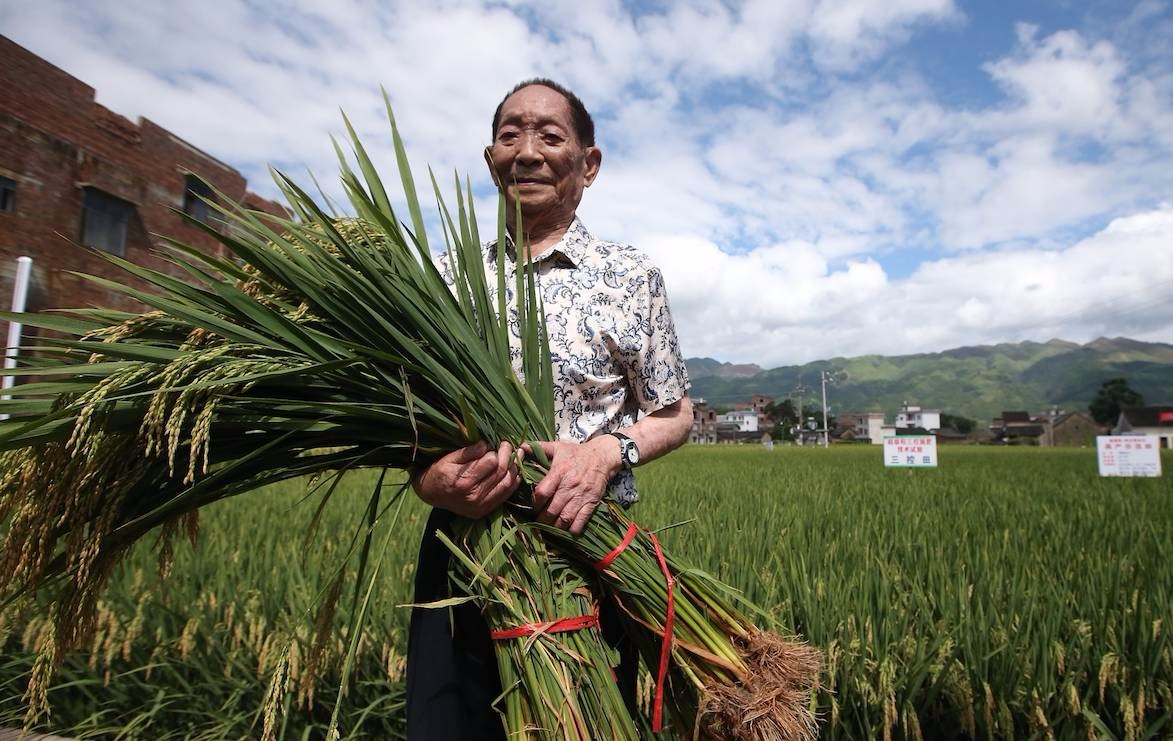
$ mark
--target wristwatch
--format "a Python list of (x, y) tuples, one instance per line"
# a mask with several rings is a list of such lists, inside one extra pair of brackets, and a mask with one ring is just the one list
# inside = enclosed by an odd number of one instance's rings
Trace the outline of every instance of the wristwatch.
[(640, 462), (640, 453), (636, 442), (624, 434), (616, 432), (611, 432), (606, 433), (618, 439), (620, 447), (621, 460), (624, 470), (629, 470)]

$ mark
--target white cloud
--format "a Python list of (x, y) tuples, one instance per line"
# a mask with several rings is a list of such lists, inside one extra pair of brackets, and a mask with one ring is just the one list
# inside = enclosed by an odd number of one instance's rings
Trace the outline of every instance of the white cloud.
[(813, 245), (801, 242), (772, 245), (741, 255), (730, 255), (709, 241), (685, 235), (664, 235), (646, 237), (641, 245), (663, 268), (684, 351), (752, 362), (783, 363), (800, 356), (813, 359), (819, 347), (796, 348), (789, 340), (804, 334), (813, 325), (827, 326), (841, 317), (869, 311), (869, 307), (884, 291), (888, 281), (879, 265), (870, 260), (849, 262), (843, 269), (833, 270)]
[(964, 254), (926, 262), (905, 280), (890, 280), (876, 262), (862, 259), (834, 268), (808, 243), (790, 243), (765, 247), (744, 255), (729, 255), (710, 242), (690, 237), (664, 235), (647, 239), (643, 246), (663, 267), (685, 353), (710, 355), (733, 362), (755, 362), (770, 367), (838, 356), (927, 352), (956, 346), (1059, 337), (1080, 342), (1120, 333), (1120, 326), (1134, 327), (1133, 336), (1168, 340), (1173, 306), (1173, 205), (1113, 220), (1103, 230), (1062, 250), (1025, 249)]
[(1007, 116), (1006, 126), (1036, 130), (1040, 128), (1059, 134), (1105, 135), (1115, 127), (1129, 123), (1121, 120), (1121, 80), (1126, 68), (1112, 44), (1104, 41), (1091, 45), (1076, 31), (1062, 31), (1039, 41), (1036, 27), (1020, 24), (1017, 30), (1021, 49), (1014, 55), (986, 66), (993, 79), (1005, 87), (1012, 97), (1012, 107)]
[(1107, 167), (1068, 161), (1056, 154), (1053, 141), (1045, 137), (1029, 138), (1021, 137), (993, 146), (984, 156), (948, 155), (941, 160), (936, 197), (942, 218), (941, 237), (944, 244), (971, 247), (1049, 232), (1052, 228), (1098, 214), (1114, 205), (1104, 199), (1102, 187), (1112, 176)]
[(895, 42), (907, 38), (914, 26), (928, 21), (943, 22), (959, 22), (962, 17), (953, 0), (859, 0), (855, 2), (843, 2), (836, 0), (820, 0), (812, 16), (809, 30), (817, 64), (833, 68), (850, 68), (873, 59)]
[(907, 306), (903, 319), (928, 311), (935, 322), (945, 326), (954, 325), (953, 312), (961, 309), (963, 333), (977, 333), (985, 341), (1058, 336), (1074, 340), (1088, 340), (1102, 334), (1113, 334), (1122, 319), (1143, 327), (1166, 325), (1173, 303), (1173, 205), (1116, 219), (1099, 232), (1062, 250), (1031, 249), (973, 254), (927, 263), (908, 279), (909, 290), (926, 298)]

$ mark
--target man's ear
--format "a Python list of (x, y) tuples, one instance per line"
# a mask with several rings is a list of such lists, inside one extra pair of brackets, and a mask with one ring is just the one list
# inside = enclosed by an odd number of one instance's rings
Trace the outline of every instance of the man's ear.
[(483, 151), (484, 158), (488, 167), (492, 180), (499, 191), (501, 191), (502, 187), (497, 174), (491, 151), (491, 146), (486, 146)]
[(586, 187), (590, 186), (596, 178), (601, 167), (602, 155), (601, 149), (594, 146), (587, 148), (584, 154), (584, 183)]

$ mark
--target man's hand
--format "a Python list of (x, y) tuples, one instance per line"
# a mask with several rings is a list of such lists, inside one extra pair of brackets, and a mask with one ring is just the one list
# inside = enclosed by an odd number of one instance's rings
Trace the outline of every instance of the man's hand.
[(433, 506), (450, 511), (459, 516), (472, 519), (480, 518), (496, 509), (515, 491), (520, 481), (513, 449), (509, 442), (502, 442), (497, 450), (493, 450), (483, 441), (445, 455), (412, 479), (413, 487), (422, 500)]
[(539, 442), (551, 463), (549, 473), (534, 487), (534, 502), (537, 519), (541, 522), (569, 530), (573, 535), (580, 535), (606, 492), (607, 484), (622, 467), (618, 442), (612, 435), (602, 435), (584, 443), (564, 442)]

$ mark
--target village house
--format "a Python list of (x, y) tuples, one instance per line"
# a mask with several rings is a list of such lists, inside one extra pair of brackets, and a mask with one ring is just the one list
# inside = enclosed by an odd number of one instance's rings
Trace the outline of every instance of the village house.
[(1122, 408), (1116, 425), (1112, 428), (1112, 434), (1123, 434), (1136, 433), (1154, 436), (1159, 439), (1159, 447), (1166, 449), (1173, 449), (1173, 406), (1165, 405), (1160, 406), (1128, 407)]
[(770, 437), (769, 433), (775, 424), (765, 410), (773, 399), (762, 395), (754, 395), (749, 403), (738, 403), (732, 411), (719, 414), (702, 398), (692, 399), (693, 419), (688, 441), (695, 444), (701, 444), (761, 442)]
[(900, 410), (895, 414), (893, 425), (881, 425), (879, 437), (871, 437), (873, 444), (882, 444), (883, 437), (914, 434), (936, 434), (940, 429), (940, 411), (909, 404), (906, 400)]
[(841, 431), (840, 438), (848, 436), (855, 441), (869, 441), (874, 444), (882, 444), (885, 416), (884, 412), (851, 412), (837, 415), (837, 422)]
[(726, 444), (760, 442), (764, 436), (769, 437), (769, 427), (763, 426), (762, 421), (763, 417), (768, 421), (767, 417), (751, 410), (736, 410), (722, 415), (718, 415), (716, 430), (717, 443)]
[(720, 421), (726, 424), (736, 426), (737, 431), (742, 432), (757, 432), (759, 429), (760, 413), (752, 410), (735, 410), (721, 415)]
[(741, 411), (746, 411), (746, 410), (764, 413), (769, 405), (774, 401), (772, 397), (759, 394), (755, 394), (750, 397), (750, 402), (739, 402), (734, 404), (734, 410)]
[(1043, 424), (1031, 416), (1027, 411), (1014, 410), (1012, 411), (1003, 411), (1000, 417), (994, 418), (989, 426), (989, 430), (995, 441), (1007, 444), (1024, 444), (1033, 445), (1038, 444), (1045, 431)]
[(1008, 444), (1068, 447), (1090, 447), (1095, 445), (1095, 437), (1104, 431), (1086, 414), (1078, 411), (1063, 413), (1054, 410), (1034, 416), (1023, 410), (1003, 411), (1001, 416), (991, 420), (988, 430), (994, 441)]
[(692, 399), (693, 421), (689, 436), (689, 442), (696, 444), (715, 444), (717, 440), (718, 415), (703, 398)]
[[(885, 437), (901, 435), (932, 435), (939, 444), (958, 444), (995, 441), (1005, 444), (1079, 447), (1095, 445), (1095, 436), (1104, 432), (1083, 412), (1060, 413), (1057, 409), (1038, 415), (1016, 410), (1005, 411), (991, 422), (987, 430), (977, 430), (966, 433), (941, 426), (942, 411), (904, 402), (896, 413), (892, 424), (885, 424), (884, 412), (844, 412), (837, 415), (829, 439), (834, 442), (868, 442), (881, 446)], [(772, 430), (774, 424), (764, 412), (771, 398), (756, 394), (750, 401), (736, 404), (734, 410), (723, 414), (715, 414), (706, 406), (694, 409), (693, 442), (701, 442), (702, 415), (707, 414), (704, 428), (710, 439), (723, 443), (758, 442), (762, 434)], [(796, 430), (798, 444), (822, 444), (823, 434), (817, 417), (811, 417)], [(1167, 416), (1173, 417), (1173, 407), (1159, 407), (1168, 410)], [(1161, 434), (1173, 434), (1168, 429)], [(1165, 422), (1171, 430), (1173, 423)]]
[(202, 197), (213, 198), (213, 188), (253, 209), (285, 217), (284, 208), (249, 191), (243, 174), (147, 119), (132, 121), (96, 102), (95, 89), (0, 35), (0, 277), (0, 291), (10, 295), (17, 256), (33, 259), (26, 311), (63, 307), (99, 306), (138, 311), (143, 307), (123, 295), (74, 275), (72, 270), (142, 287), (146, 286), (101, 257), (104, 252), (186, 279), (186, 274), (157, 254), (159, 233), (212, 254), (223, 255), (222, 246), (210, 235), (175, 212), (180, 211), (216, 229), (225, 228)]
[(717, 441), (721, 444), (750, 444), (763, 443), (767, 440), (772, 441), (771, 433), (759, 430), (743, 431), (737, 428), (733, 423), (719, 422), (717, 428)]
[[(769, 415), (767, 409), (773, 403), (773, 398), (766, 395), (756, 394), (751, 396), (749, 403), (736, 403), (732, 412), (726, 413), (724, 422), (731, 424), (737, 424), (739, 431), (746, 432), (760, 430), (768, 431), (774, 427), (775, 422)], [(749, 422), (750, 416), (756, 416), (756, 422)], [(751, 425), (757, 425), (751, 429)]]
[(929, 431), (935, 431), (941, 428), (940, 410), (924, 408), (904, 402), (901, 409), (896, 413), (894, 425), (897, 431), (908, 429), (917, 429)]
[(1094, 447), (1096, 436), (1102, 434), (1103, 430), (1090, 416), (1081, 412), (1071, 412), (1058, 415), (1049, 420), (1040, 444), (1061, 447)]

